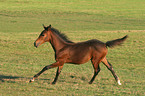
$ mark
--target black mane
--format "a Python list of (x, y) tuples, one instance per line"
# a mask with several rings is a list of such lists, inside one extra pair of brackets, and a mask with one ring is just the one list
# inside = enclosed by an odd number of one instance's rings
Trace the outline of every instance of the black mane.
[(75, 43), (71, 41), (70, 41), (67, 36), (63, 33), (62, 33), (58, 30), (54, 28), (50, 28), (52, 29), (50, 30), (54, 32), (59, 36), (65, 41), (68, 43)]

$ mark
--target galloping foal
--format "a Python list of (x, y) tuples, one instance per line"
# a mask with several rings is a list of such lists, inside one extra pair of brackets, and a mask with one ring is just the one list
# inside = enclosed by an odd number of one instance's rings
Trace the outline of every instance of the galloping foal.
[(45, 42), (50, 42), (55, 52), (55, 58), (56, 62), (47, 66), (46, 66), (37, 74), (29, 81), (32, 82), (40, 75), (45, 71), (52, 68), (58, 67), (56, 74), (56, 76), (52, 84), (55, 84), (62, 69), (65, 62), (66, 63), (81, 64), (85, 63), (90, 60), (91, 60), (94, 70), (94, 74), (92, 78), (89, 83), (89, 84), (93, 84), (92, 83), (97, 75), (100, 71), (99, 63), (101, 62), (110, 70), (118, 84), (121, 85), (119, 77), (116, 74), (113, 69), (112, 65), (108, 62), (106, 58), (107, 52), (107, 47), (114, 47), (115, 45), (119, 45), (125, 41), (128, 36), (127, 35), (122, 38), (106, 42), (106, 43), (100, 41), (95, 39), (86, 41), (84, 42), (75, 43), (69, 40), (65, 35), (61, 33), (56, 29), (51, 27), (51, 25), (50, 25), (46, 27), (43, 24), (44, 29), (41, 33), (38, 38), (34, 43), (34, 45), (36, 48)]

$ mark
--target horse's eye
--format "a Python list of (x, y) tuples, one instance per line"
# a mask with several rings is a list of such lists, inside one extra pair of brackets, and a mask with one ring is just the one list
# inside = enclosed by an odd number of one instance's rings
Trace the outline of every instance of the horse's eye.
[(44, 36), (44, 34), (40, 35), (43, 36)]

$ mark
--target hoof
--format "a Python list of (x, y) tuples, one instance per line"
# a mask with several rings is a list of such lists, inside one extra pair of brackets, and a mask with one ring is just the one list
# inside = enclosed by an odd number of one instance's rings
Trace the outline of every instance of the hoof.
[(34, 81), (34, 79), (30, 79), (29, 83), (35, 82)]
[(55, 82), (50, 83), (53, 85), (57, 83)]
[(92, 84), (92, 82), (89, 82), (89, 84)]
[(117, 81), (118, 85), (123, 85), (119, 82), (121, 81), (119, 80)]

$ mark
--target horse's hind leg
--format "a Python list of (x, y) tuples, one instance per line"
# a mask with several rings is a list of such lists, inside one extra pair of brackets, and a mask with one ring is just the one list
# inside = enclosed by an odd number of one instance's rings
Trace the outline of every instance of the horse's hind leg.
[(92, 84), (95, 78), (98, 74), (100, 71), (99, 63), (101, 62), (96, 59), (93, 59), (91, 60), (94, 68), (94, 74), (92, 78), (89, 83), (90, 84)]
[(111, 72), (118, 84), (121, 85), (119, 77), (117, 76), (111, 64), (107, 61), (106, 56), (102, 61), (102, 62)]

